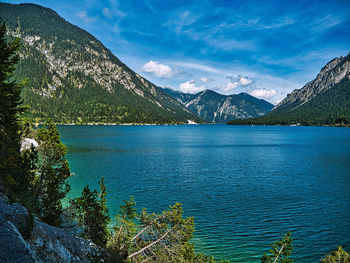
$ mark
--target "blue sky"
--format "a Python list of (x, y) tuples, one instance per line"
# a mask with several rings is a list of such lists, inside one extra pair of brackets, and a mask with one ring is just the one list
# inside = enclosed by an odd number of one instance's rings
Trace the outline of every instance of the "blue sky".
[(195, 92), (205, 89), (212, 89), (224, 94), (231, 94), (246, 92), (274, 103), (278, 102), (294, 89), (300, 88), (315, 77), (322, 67), (333, 58), (347, 55), (350, 50), (350, 0), (314, 0), (274, 0), (268, 1), (254, 0), (232, 1), (214, 0), (187, 1), (147, 0), (108, 0), (104, 1), (84, 0), (35, 0), (25, 1), (9, 0), (10, 3), (32, 2), (51, 8), (68, 21), (88, 31), (103, 43), (123, 62), (135, 71), (158, 85), (188, 92)]

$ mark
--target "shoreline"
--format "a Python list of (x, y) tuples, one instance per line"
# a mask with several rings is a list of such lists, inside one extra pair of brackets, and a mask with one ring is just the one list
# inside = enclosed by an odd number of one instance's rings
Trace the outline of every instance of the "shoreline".
[[(210, 124), (208, 123), (66, 123), (54, 122), (55, 125), (70, 126), (162, 126), (175, 125), (191, 125)], [(35, 123), (33, 124), (36, 128), (37, 127), (41, 125), (43, 125), (46, 123)]]
[(262, 126), (281, 126), (298, 127), (332, 127), (349, 128), (350, 126), (350, 125), (310, 125), (292, 124), (228, 124), (226, 123), (227, 126)]
[[(68, 126), (168, 126), (189, 125), (189, 126), (196, 125), (215, 125), (236, 126), (271, 126), (302, 127), (333, 127), (346, 128), (350, 128), (350, 125), (311, 125), (289, 124), (238, 124), (216, 123), (63, 123), (55, 122), (55, 125)], [(46, 123), (34, 123), (33, 126), (38, 127), (45, 124)]]

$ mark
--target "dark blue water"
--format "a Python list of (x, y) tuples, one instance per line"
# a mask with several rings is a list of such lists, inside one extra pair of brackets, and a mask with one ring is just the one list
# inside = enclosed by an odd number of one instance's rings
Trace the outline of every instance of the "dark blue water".
[(71, 196), (79, 195), (84, 185), (89, 184), (97, 189), (99, 177), (104, 176), (108, 191), (108, 205), (112, 214), (116, 213), (123, 199), (127, 199), (132, 194), (135, 198), (139, 208), (146, 207), (150, 211), (160, 212), (175, 202), (182, 202), (186, 216), (195, 216), (196, 228), (196, 236), (194, 242), (199, 251), (213, 255), (218, 259), (228, 259), (232, 262), (259, 262), (259, 257), (269, 248), (269, 244), (288, 231), (292, 232), (294, 246), (293, 257), (296, 262), (318, 262), (322, 256), (339, 245), (350, 251), (350, 128), (304, 127), (201, 125), (197, 126), (59, 126), (63, 141), (69, 148), (68, 157), (72, 171), (76, 174), (69, 179), (72, 186)]

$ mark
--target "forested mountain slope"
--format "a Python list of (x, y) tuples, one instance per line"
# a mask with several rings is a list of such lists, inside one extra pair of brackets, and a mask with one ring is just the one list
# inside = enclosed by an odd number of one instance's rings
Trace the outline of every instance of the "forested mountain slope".
[(189, 120), (200, 121), (193, 114), (161, 89), (134, 72), (124, 64), (95, 38), (87, 32), (67, 22), (51, 9), (32, 4), (22, 4), (16, 5), (0, 3), (0, 18), (7, 23), (9, 38), (18, 37), (22, 40), (21, 58), (16, 73), (17, 80), (28, 78), (29, 82), (23, 93), (24, 103), (30, 105), (28, 116), (39, 122), (50, 117), (57, 122), (69, 123), (94, 122), (125, 123), (172, 123), (185, 122)]

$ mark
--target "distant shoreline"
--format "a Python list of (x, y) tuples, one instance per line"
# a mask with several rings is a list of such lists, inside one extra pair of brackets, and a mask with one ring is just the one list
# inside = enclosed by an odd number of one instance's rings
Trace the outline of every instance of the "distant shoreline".
[[(88, 126), (153, 126), (160, 125), (164, 126), (171, 125), (193, 125), (206, 124), (210, 124), (208, 123), (63, 123), (55, 122), (56, 125), (71, 126), (77, 126), (81, 125)], [(34, 123), (35, 127), (37, 127), (41, 125), (43, 125), (46, 123)]]
[[(167, 126), (188, 125), (217, 125), (238, 126), (279, 126), (300, 127), (334, 127), (349, 128), (350, 126), (350, 125), (312, 125), (290, 124), (238, 124), (216, 123), (194, 123), (196, 124), (188, 123), (55, 123), (56, 125), (69, 126)], [(34, 123), (35, 127), (37, 127), (41, 125), (43, 125), (46, 123)]]
[(231, 124), (226, 123), (226, 125), (231, 126), (284, 126), (297, 127), (301, 126), (302, 127), (342, 127), (349, 128), (350, 126), (350, 125), (325, 125), (327, 124), (321, 125), (312, 125), (294, 124), (241, 124), (235, 124), (229, 123)]

